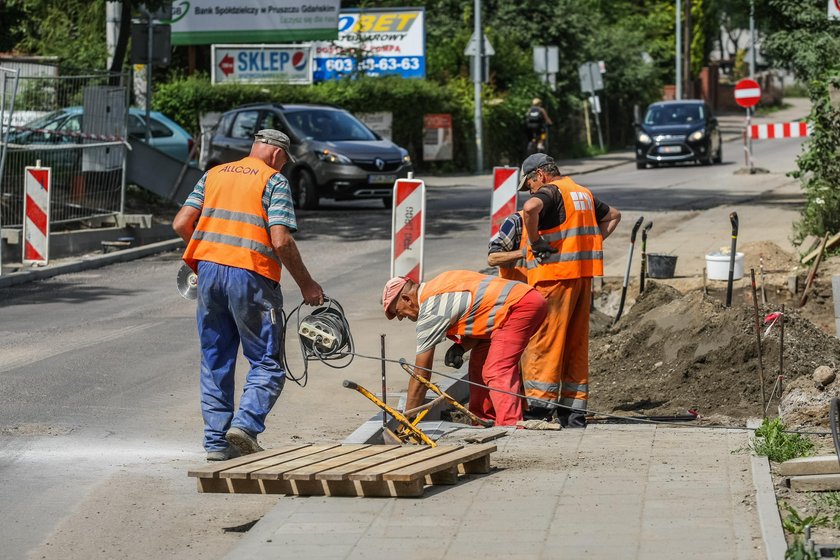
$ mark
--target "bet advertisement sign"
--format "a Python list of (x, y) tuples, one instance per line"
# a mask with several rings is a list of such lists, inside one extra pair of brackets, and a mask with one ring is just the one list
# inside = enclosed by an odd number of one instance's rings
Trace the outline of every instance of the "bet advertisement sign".
[[(407, 78), (425, 78), (425, 22), (423, 9), (366, 9), (362, 10), (343, 10), (338, 17), (338, 39), (331, 42), (318, 42), (313, 44), (314, 78), (316, 82), (334, 79), (360, 72), (370, 76), (397, 75)], [(362, 56), (358, 57), (359, 50)]]
[(238, 82), (242, 83), (265, 84), (277, 83), (312, 84), (312, 61), (310, 45), (212, 45), (212, 83)]
[(296, 41), (331, 40), (337, 37), (336, 29), (340, 7), (340, 0), (176, 0), (172, 1), (171, 45), (194, 45), (220, 43), (287, 43)]

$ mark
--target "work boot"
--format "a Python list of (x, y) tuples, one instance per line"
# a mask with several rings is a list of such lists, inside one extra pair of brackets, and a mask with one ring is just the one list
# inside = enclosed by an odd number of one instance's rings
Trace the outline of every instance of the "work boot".
[(222, 450), (208, 451), (207, 454), (207, 462), (223, 461), (235, 458), (240, 456), (240, 454), (236, 448), (230, 446)]
[(255, 436), (240, 428), (236, 427), (232, 427), (225, 433), (225, 438), (232, 446), (236, 448), (241, 455), (246, 455), (262, 451), (264, 450), (259, 444)]
[(532, 406), (527, 410), (523, 411), (523, 417), (525, 420), (529, 420), (533, 419), (538, 420), (543, 420), (547, 421), (550, 420), (553, 414), (553, 410), (546, 407)]
[(562, 427), (565, 428), (585, 428), (587, 424), (585, 413), (577, 412), (573, 412), (569, 414), (558, 414), (558, 418)]

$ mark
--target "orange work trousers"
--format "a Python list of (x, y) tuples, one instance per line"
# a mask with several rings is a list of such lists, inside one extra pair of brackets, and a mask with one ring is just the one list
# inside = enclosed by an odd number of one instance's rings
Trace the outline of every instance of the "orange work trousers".
[(548, 312), (545, 320), (533, 336), (523, 355), (521, 364), (526, 396), (530, 407), (553, 408), (550, 403), (556, 402), (563, 406), (557, 411), (561, 415), (576, 411), (585, 412), (587, 407), (589, 370), (588, 363), (589, 317), (591, 290), (591, 278), (586, 278), (541, 282), (534, 288), (548, 301)]

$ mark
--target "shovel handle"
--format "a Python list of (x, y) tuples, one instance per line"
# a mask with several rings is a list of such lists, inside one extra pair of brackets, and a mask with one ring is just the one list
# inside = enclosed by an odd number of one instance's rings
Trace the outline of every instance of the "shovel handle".
[(637, 233), (641, 226), (644, 219), (644, 217), (640, 216), (635, 223), (632, 230), (631, 235), (631, 243), (635, 243)]

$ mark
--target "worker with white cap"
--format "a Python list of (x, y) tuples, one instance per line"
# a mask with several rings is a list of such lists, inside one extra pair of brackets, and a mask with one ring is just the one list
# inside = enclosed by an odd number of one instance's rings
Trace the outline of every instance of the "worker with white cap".
[[(287, 161), (293, 161), (288, 136), (278, 130), (266, 129), (257, 133), (249, 155), (241, 160), (216, 166), (205, 173), (174, 219), (173, 228), (188, 245), (182, 259), (198, 276), (198, 304), (196, 313), (202, 354), (200, 372), (201, 405), (204, 422), (204, 445), (209, 461), (221, 460), (262, 450), (255, 437), (265, 429), (265, 419), (281, 393), (285, 381), (280, 334), (283, 298), (280, 288), (281, 264), (286, 268), (300, 288), (305, 304), (316, 305), (323, 303), (323, 289), (310, 276), (292, 235), (297, 229), (289, 183), (280, 172)], [(250, 367), (240, 400), (238, 413), (234, 414), (234, 370), (240, 343)]]

